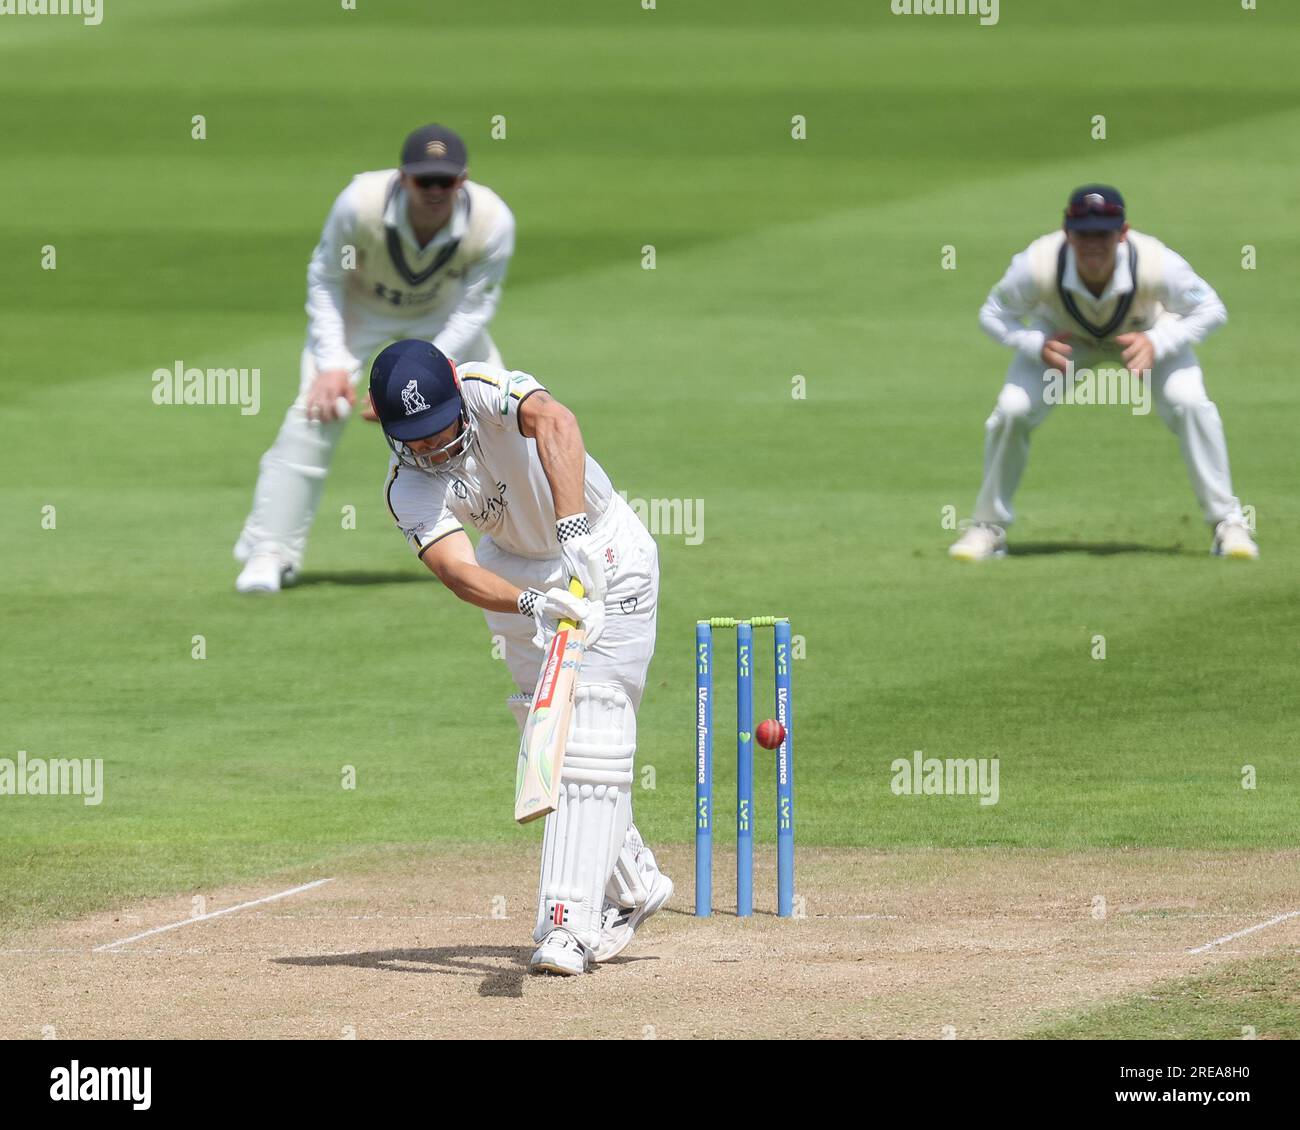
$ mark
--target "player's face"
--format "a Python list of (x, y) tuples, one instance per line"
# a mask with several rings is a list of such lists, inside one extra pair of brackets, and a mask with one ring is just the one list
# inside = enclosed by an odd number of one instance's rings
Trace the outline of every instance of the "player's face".
[(1080, 274), (1087, 281), (1107, 280), (1115, 268), (1117, 249), (1127, 229), (1115, 231), (1089, 232), (1067, 231), (1067, 238), (1076, 258)]
[(407, 442), (406, 446), (416, 456), (428, 456), (433, 464), (442, 464), (459, 453), (461, 445), (453, 443), (462, 431), (463, 421), (459, 419), (447, 428), (431, 436)]
[(454, 177), (442, 176), (425, 176), (415, 177), (402, 173), (403, 183), (414, 208), (423, 215), (434, 215), (449, 212), (456, 193), (466, 180), (464, 175)]

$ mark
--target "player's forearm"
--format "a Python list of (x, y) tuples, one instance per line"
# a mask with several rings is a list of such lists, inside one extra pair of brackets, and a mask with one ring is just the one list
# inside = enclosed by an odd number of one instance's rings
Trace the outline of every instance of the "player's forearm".
[(1228, 320), (1226, 308), (1217, 295), (1212, 292), (1210, 297), (1188, 313), (1182, 316), (1167, 311), (1160, 316), (1148, 334), (1152, 342), (1157, 360), (1162, 360), (1185, 346), (1197, 345)]
[(476, 563), (457, 562), (451, 565), (438, 568), (430, 567), (446, 587), (460, 599), (485, 610), (500, 612), (517, 612), (520, 589), (514, 585)]
[(1047, 335), (1042, 331), (1025, 327), (1018, 319), (1010, 316), (991, 295), (981, 309), (979, 318), (981, 327), (988, 336), (999, 344), (1016, 350), (1031, 358), (1036, 359), (1040, 356)]
[(341, 273), (331, 271), (328, 261), (329, 252), (323, 242), (316, 250), (309, 265), (306, 309), (309, 318), (308, 337), (310, 349), (318, 370), (349, 368), (353, 358), (346, 347), (344, 318), (342, 313), (344, 284)]
[(550, 486), (557, 518), (586, 512), (585, 475), (586, 456), (584, 443), (578, 423), (572, 412), (557, 403), (552, 403), (537, 421), (535, 435), (538, 457)]
[(444, 327), (433, 339), (433, 344), (448, 357), (459, 360), (482, 360), (465, 355), (464, 351), (486, 328), (495, 314), (500, 295), (500, 289), (495, 287), (473, 297), (453, 311)]
[(463, 352), (486, 328), (495, 314), (514, 248), (514, 229), (512, 220), (507, 220), (494, 235), (483, 258), (470, 267), (463, 281), (463, 295), (444, 327), (434, 338), (433, 344), (449, 357), (468, 360), (483, 360), (468, 356)]

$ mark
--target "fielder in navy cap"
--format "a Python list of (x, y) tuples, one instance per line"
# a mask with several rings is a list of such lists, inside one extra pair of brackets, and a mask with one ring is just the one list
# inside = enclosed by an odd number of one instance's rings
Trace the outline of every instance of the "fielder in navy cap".
[(443, 355), (498, 364), (503, 360), (489, 332), (513, 251), (515, 222), (507, 205), (491, 188), (468, 179), (466, 144), (454, 131), (434, 123), (411, 131), (401, 145), (398, 166), (355, 175), (334, 202), (307, 270), (308, 335), (299, 366), (298, 392), (270, 449), (262, 456), (250, 511), (234, 549), (242, 567), (235, 586), (242, 593), (276, 593), (296, 576), (303, 563), (310, 530), (330, 468), (332, 453), (355, 406), (366, 420), (377, 420), (372, 404), (355, 388), (364, 375), (365, 360), (394, 339), (433, 343)]
[(1031, 433), (1057, 404), (1145, 414), (1154, 406), (1177, 441), (1197, 502), (1212, 533), (1211, 552), (1225, 558), (1254, 559), (1259, 552), (1233, 489), (1223, 425), (1216, 405), (1209, 399), (1194, 347), (1227, 320), (1226, 309), (1212, 287), (1179, 254), (1154, 237), (1129, 228), (1123, 194), (1111, 185), (1095, 183), (1077, 187), (1069, 196), (1061, 228), (1042, 236), (1017, 255), (980, 310), (980, 323), (988, 335), (1014, 353), (995, 407), (985, 424), (984, 477), (967, 528), (948, 551), (954, 559), (971, 562), (1003, 556), (1007, 551), (1006, 529), (1014, 519), (1013, 498), (1028, 464)]

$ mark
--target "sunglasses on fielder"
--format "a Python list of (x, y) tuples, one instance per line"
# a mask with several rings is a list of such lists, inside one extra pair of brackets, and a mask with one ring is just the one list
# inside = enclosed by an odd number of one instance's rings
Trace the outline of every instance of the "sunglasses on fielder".
[(426, 175), (413, 178), (416, 185), (422, 189), (427, 189), (432, 187), (449, 188), (455, 184), (458, 178), (453, 175)]

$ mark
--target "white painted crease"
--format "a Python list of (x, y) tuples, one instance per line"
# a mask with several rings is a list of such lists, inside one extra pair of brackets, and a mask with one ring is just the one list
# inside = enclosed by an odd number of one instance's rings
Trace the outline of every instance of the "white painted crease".
[(1300, 910), (1295, 910), (1277, 916), (1269, 920), (1222, 937), (1198, 947), (1187, 950), (1188, 954), (1193, 955), (1205, 952), (1217, 946), (1275, 925), (1292, 918), (1300, 916)]
[(326, 877), (291, 889), (236, 905), (153, 928), (138, 934), (92, 948), (92, 952), (104, 952), (153, 935), (222, 916), (255, 906), (285, 898), (325, 884), (334, 880)]

